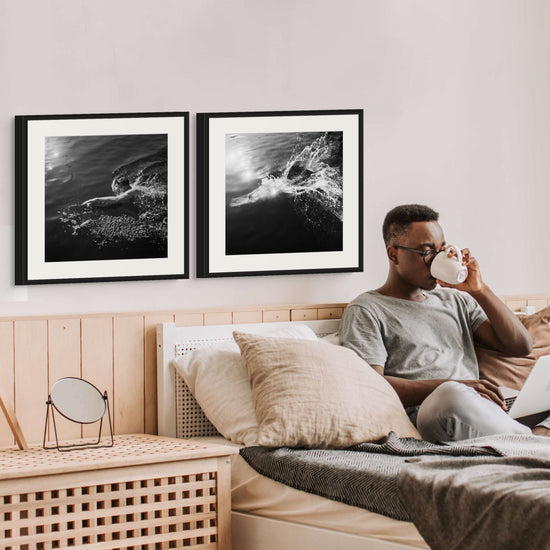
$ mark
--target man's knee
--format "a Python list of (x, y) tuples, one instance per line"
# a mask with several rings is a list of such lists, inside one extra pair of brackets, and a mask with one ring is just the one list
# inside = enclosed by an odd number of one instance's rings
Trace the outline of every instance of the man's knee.
[(477, 393), (464, 384), (456, 381), (447, 381), (438, 386), (424, 401), (419, 409), (418, 416), (426, 420), (426, 417), (442, 414), (446, 415), (461, 411), (464, 407), (465, 396), (471, 392)]
[(530, 433), (530, 429), (522, 425), (513, 419), (494, 402), (481, 396), (472, 388), (462, 383), (454, 381), (447, 381), (436, 388), (423, 402), (418, 412), (417, 419), (417, 428), (423, 439), (430, 441), (454, 441), (501, 433), (516, 434)]
[(417, 427), (419, 432), (423, 438), (429, 441), (443, 441), (455, 439), (459, 427), (460, 419), (464, 415), (465, 403), (471, 393), (476, 394), (475, 390), (459, 382), (453, 381), (447, 381), (438, 386), (423, 402), (418, 412), (417, 419)]

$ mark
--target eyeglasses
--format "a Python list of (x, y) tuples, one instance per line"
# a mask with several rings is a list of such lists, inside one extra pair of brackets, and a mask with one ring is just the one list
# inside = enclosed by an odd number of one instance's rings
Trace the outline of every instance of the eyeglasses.
[(422, 256), (425, 264), (430, 265), (439, 251), (434, 250), (436, 249), (431, 248), (424, 251), (406, 247), (398, 245), (394, 245), (394, 248), (402, 249), (417, 253)]

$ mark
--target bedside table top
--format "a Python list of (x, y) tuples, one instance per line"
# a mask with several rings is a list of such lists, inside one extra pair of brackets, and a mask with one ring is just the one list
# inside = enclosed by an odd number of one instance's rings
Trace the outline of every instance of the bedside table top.
[(99, 469), (103, 469), (136, 465), (226, 456), (238, 453), (238, 448), (230, 445), (190, 440), (162, 437), (144, 434), (114, 435), (114, 447), (86, 448), (62, 452), (55, 449), (45, 451), (41, 445), (32, 446), (26, 450), (18, 450), (14, 448), (0, 450), (0, 480)]

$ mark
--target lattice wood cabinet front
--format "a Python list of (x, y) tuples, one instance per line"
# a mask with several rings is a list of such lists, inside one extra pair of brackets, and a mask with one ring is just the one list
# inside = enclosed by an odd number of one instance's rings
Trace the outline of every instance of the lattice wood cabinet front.
[(230, 524), (230, 455), (236, 452), (234, 448), (149, 436), (117, 436), (114, 448), (81, 450), (61, 453), (55, 450), (45, 451), (36, 447), (26, 451), (0, 451), (0, 548), (4, 550), (42, 550), (69, 547), (111, 550), (120, 549), (154, 549), (185, 548), (229, 550), (231, 545)]

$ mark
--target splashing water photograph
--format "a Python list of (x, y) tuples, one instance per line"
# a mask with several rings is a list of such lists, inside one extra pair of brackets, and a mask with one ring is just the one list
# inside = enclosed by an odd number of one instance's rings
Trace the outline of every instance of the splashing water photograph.
[(144, 114), (126, 115), (83, 115), (16, 117), (17, 164), (18, 270), (20, 283), (111, 280), (117, 278), (185, 278), (187, 267), (187, 145), (188, 119), (185, 113)]
[(198, 156), (197, 176), (198, 230), (198, 271), (198, 277), (362, 270), (361, 239), (362, 210), (360, 197), (362, 193), (362, 111), (298, 111), (292, 112), (238, 113), (197, 114)]
[(244, 134), (230, 134), (226, 136), (226, 253), (230, 255), (245, 254), (333, 251), (342, 250), (342, 132), (303, 133)]

